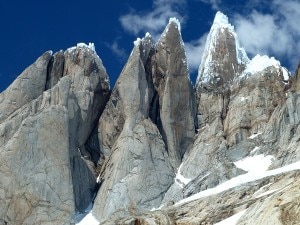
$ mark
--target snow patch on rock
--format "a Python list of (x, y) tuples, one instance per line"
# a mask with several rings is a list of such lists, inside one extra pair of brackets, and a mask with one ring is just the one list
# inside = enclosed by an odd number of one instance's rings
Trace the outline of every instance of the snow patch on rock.
[(134, 42), (135, 47), (136, 46), (139, 46), (142, 40), (143, 39), (137, 38)]
[(266, 55), (260, 56), (262, 55), (257, 54), (256, 56), (252, 58), (252, 60), (248, 63), (246, 68), (241, 76), (242, 77), (250, 74), (254, 74), (258, 72), (262, 71), (267, 68), (272, 66), (278, 69), (282, 74), (285, 81), (289, 80), (289, 74), (288, 70), (284, 67), (281, 66), (280, 62), (273, 57), (270, 57)]
[(266, 156), (262, 155), (264, 154), (258, 154), (260, 155), (251, 156), (247, 157), (236, 162), (234, 162), (235, 166), (243, 170), (248, 172), (257, 173), (262, 172), (267, 170), (272, 163), (273, 156), (270, 155)]
[(262, 56), (258, 54), (253, 58), (247, 66), (244, 72), (245, 74), (250, 73), (252, 74), (263, 70), (268, 67), (272, 66), (276, 67), (280, 67), (280, 62), (273, 57), (271, 57), (271, 58), (265, 55)]
[(263, 133), (255, 133), (257, 134), (252, 134), (252, 135), (247, 138), (249, 139), (253, 139), (262, 134)]
[(185, 178), (180, 172), (180, 170), (182, 166), (182, 164), (181, 164), (178, 169), (176, 175), (175, 179), (174, 177), (175, 183), (177, 183), (181, 188), (185, 187), (183, 186), (186, 185), (193, 179)]
[(249, 153), (253, 154), (261, 148), (257, 146)]
[(178, 19), (174, 17), (169, 19), (169, 24), (171, 24), (173, 22), (176, 24), (177, 28), (179, 31), (180, 33), (181, 29), (181, 25)]
[(88, 44), (82, 43), (77, 43), (77, 45), (73, 47), (67, 49), (68, 52), (74, 51), (75, 49), (80, 48), (85, 48), (90, 50), (94, 52), (97, 52), (95, 51), (95, 47), (94, 43), (89, 42)]
[(98, 225), (99, 223), (99, 221), (93, 216), (92, 211), (92, 204), (91, 202), (87, 208), (86, 208), (84, 213), (80, 213), (75, 216), (75, 219), (76, 225)]
[(222, 12), (218, 11), (215, 16), (213, 23), (213, 25), (217, 24), (222, 27), (224, 28), (228, 28), (232, 30), (232, 31), (234, 30), (234, 26), (232, 26), (229, 22), (228, 17), (224, 14)]

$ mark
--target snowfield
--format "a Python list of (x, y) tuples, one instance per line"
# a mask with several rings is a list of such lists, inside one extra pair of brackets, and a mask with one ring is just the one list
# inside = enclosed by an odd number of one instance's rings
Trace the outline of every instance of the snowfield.
[[(265, 171), (257, 169), (251, 171), (245, 174), (237, 176), (213, 188), (208, 189), (200, 192), (182, 200), (176, 203), (175, 205), (179, 205), (185, 203), (198, 199), (212, 195), (217, 194), (230, 189), (246, 183), (261, 179), (267, 177), (296, 170), (300, 170), (300, 161), (272, 170), (269, 170)], [(252, 167), (256, 167), (257, 166), (253, 161)]]

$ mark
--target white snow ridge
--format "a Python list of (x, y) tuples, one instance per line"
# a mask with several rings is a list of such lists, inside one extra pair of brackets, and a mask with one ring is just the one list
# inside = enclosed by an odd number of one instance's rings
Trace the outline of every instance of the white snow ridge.
[(277, 169), (264, 171), (262, 167), (262, 171), (256, 170), (254, 173), (253, 171), (233, 178), (213, 188), (208, 189), (200, 192), (182, 200), (176, 203), (176, 205), (178, 205), (198, 199), (212, 195), (217, 194), (230, 189), (241, 185), (250, 182), (261, 179), (267, 177), (284, 173), (291, 171), (298, 170), (300, 170), (300, 161), (293, 163), (282, 167)]

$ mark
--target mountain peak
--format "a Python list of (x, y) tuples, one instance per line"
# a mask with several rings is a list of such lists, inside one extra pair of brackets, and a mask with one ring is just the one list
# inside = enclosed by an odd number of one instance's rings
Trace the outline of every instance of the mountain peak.
[(229, 22), (228, 17), (224, 14), (222, 12), (218, 11), (215, 16), (213, 24), (228, 25), (232, 26), (231, 25)]
[(67, 49), (68, 52), (71, 52), (75, 50), (76, 49), (85, 49), (93, 52), (97, 52), (95, 51), (95, 47), (94, 43), (89, 42), (88, 44), (82, 43), (77, 43), (77, 45), (73, 47)]
[(173, 17), (174, 18), (169, 18), (169, 21), (162, 34), (159, 39), (158, 44), (161, 40), (165, 39), (166, 36), (177, 36), (181, 38), (181, 26), (179, 20), (177, 18)]
[(180, 33), (181, 29), (181, 25), (179, 21), (176, 17), (171, 18), (169, 19), (169, 23), (168, 26), (171, 24), (175, 25), (175, 26), (179, 31)]
[(209, 33), (207, 39), (201, 63), (199, 68), (198, 75), (196, 83), (197, 88), (201, 86), (209, 89), (217, 87), (218, 88), (225, 87), (232, 81), (234, 77), (238, 76), (242, 72), (249, 60), (246, 53), (244, 49), (240, 47), (234, 28), (229, 22), (227, 16), (220, 12), (217, 12), (213, 23)]

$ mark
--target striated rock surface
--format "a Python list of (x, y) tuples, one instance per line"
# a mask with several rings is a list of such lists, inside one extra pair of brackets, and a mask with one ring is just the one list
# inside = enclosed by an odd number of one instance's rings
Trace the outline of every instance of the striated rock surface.
[(195, 132), (195, 104), (192, 85), (189, 79), (184, 48), (181, 37), (179, 24), (175, 19), (171, 19), (154, 49), (151, 38), (148, 33), (145, 38), (136, 40), (134, 48), (118, 80), (99, 122), (98, 135), (100, 142), (100, 147), (104, 160), (100, 163), (101, 169), (99, 178), (100, 188), (95, 203), (93, 213), (101, 221), (114, 217), (128, 214), (133, 210), (137, 212), (144, 210), (149, 210), (160, 205), (165, 193), (173, 182), (174, 172), (173, 167), (179, 165), (186, 150), (191, 146)]
[(100, 113), (104, 106), (109, 93), (109, 84), (107, 75), (101, 61), (94, 50), (85, 45), (80, 45), (66, 51), (57, 53), (52, 56), (49, 51), (42, 55), (33, 65), (26, 69), (8, 89), (0, 95), (5, 97), (0, 106), (2, 118), (0, 126), (0, 200), (1, 204), (0, 211), (1, 224), (69, 224), (74, 223), (74, 217), (76, 212), (84, 210), (93, 198), (96, 181), (93, 169), (89, 165), (88, 158), (81, 150), (84, 146)]
[(151, 81), (151, 76), (146, 69), (146, 63), (152, 47), (153, 43), (151, 36), (147, 35), (143, 40), (138, 39), (135, 43), (135, 46), (121, 74), (116, 83), (102, 116), (99, 121), (98, 136), (99, 136), (101, 152), (106, 156), (109, 156), (111, 149), (118, 138), (118, 137), (123, 129), (125, 121), (127, 121), (128, 130), (130, 129), (144, 118), (148, 118), (149, 114), (150, 104), (153, 97), (153, 85)]
[(134, 127), (131, 132), (123, 130), (118, 140), (114, 146), (113, 152), (105, 166), (105, 170), (101, 175), (101, 186), (98, 192), (93, 209), (94, 215), (101, 221), (130, 214), (134, 212), (139, 212), (152, 209), (159, 206), (163, 197), (164, 193), (169, 187), (173, 180), (173, 175), (172, 168), (165, 151), (165, 146), (160, 134), (154, 124), (146, 118)]
[(151, 37), (147, 34), (142, 40), (138, 39), (135, 43), (135, 46), (118, 80), (106, 107), (99, 121), (99, 137), (102, 144), (103, 154), (109, 155), (102, 168), (99, 176), (100, 188), (96, 197), (93, 212), (96, 217), (101, 221), (114, 217), (126, 215), (132, 211), (149, 210), (154, 207), (158, 207), (163, 197), (164, 192), (168, 189), (171, 184), (173, 175), (172, 168), (168, 158), (165, 145), (158, 130), (149, 117), (150, 104), (152, 100), (154, 91), (151, 76), (146, 69), (147, 59), (153, 46)]

